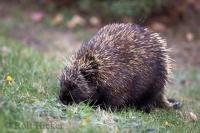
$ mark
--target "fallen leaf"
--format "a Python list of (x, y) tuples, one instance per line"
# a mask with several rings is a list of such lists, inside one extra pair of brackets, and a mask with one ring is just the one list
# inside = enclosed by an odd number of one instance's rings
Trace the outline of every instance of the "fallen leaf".
[(198, 119), (196, 114), (192, 112), (189, 112), (189, 114), (190, 118), (194, 121), (197, 121)]
[(186, 40), (190, 42), (194, 40), (194, 34), (190, 32), (187, 32), (185, 38), (186, 36)]
[(67, 27), (71, 29), (75, 28), (77, 25), (81, 25), (81, 26), (85, 25), (86, 22), (85, 19), (84, 20), (81, 16), (77, 15), (75, 15), (71, 18), (72, 19), (67, 22)]
[(93, 16), (89, 19), (89, 23), (93, 26), (97, 26), (100, 25), (100, 19), (98, 17), (94, 16)]
[(161, 32), (165, 32), (167, 28), (165, 27), (167, 26), (162, 23), (158, 22), (154, 22), (151, 24), (151, 28), (155, 31)]
[(30, 14), (31, 20), (35, 22), (39, 22), (42, 21), (43, 17), (44, 19), (44, 12), (38, 11), (34, 11), (36, 12), (33, 12)]
[(62, 23), (64, 19), (64, 16), (62, 14), (59, 14), (55, 15), (52, 19), (53, 26), (54, 25), (58, 25)]

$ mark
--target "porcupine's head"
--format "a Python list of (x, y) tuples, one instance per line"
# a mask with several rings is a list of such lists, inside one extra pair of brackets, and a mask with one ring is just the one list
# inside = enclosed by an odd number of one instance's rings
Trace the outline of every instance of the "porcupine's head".
[[(69, 104), (74, 102), (77, 103), (88, 100), (97, 100), (95, 99), (97, 88), (97, 87), (95, 83), (96, 82), (94, 77), (97, 76), (97, 65), (98, 64), (94, 63), (93, 58), (89, 57), (85, 57), (87, 58), (87, 61), (85, 60), (81, 63), (85, 65), (82, 65), (75, 63), (70, 67), (66, 67), (62, 73), (60, 77), (60, 92), (59, 97), (62, 103), (65, 104)], [(83, 67), (83, 66), (87, 66), (88, 67)]]
[(65, 105), (73, 103), (73, 102), (78, 103), (85, 100), (88, 100), (91, 95), (91, 91), (85, 78), (82, 74), (81, 71), (76, 68), (65, 68), (62, 74), (61, 73), (60, 82), (60, 91), (59, 98), (64, 105), (65, 103)]

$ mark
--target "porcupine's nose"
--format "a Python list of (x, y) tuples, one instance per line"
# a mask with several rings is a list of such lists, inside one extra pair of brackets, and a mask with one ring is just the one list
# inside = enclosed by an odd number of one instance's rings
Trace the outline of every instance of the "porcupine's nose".
[(71, 100), (69, 99), (67, 90), (63, 89), (61, 89), (59, 93), (59, 99), (61, 102), (62, 103), (65, 105), (68, 105), (69, 104)]
[(73, 82), (69, 81), (68, 82), (61, 86), (59, 97), (60, 100), (63, 104), (67, 105), (72, 103), (73, 101), (72, 96), (71, 98), (70, 92), (77, 87)]
[(68, 103), (67, 98), (66, 100), (62, 94), (59, 95), (59, 100), (65, 105), (69, 104)]

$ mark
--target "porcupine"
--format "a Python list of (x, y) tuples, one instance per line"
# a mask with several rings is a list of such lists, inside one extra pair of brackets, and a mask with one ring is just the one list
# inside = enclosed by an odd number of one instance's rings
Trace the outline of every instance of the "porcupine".
[(110, 24), (103, 27), (88, 41), (82, 44), (81, 48), (75, 54), (71, 64), (65, 67), (60, 77), (60, 88), (61, 86), (59, 97), (63, 104), (77, 103), (88, 100), (96, 105), (113, 108), (119, 108), (127, 106), (132, 106), (142, 110), (148, 112), (155, 108), (170, 108), (175, 105), (173, 100), (168, 100), (165, 96), (165, 87), (168, 80), (168, 76), (170, 72), (171, 60), (169, 56), (166, 42), (160, 35), (138, 25), (129, 23), (126, 24), (123, 23), (119, 24)]

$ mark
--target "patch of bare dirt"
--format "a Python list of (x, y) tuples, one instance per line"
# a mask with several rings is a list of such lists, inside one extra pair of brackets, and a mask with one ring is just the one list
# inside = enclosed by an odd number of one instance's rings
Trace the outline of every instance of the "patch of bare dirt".
[(200, 41), (198, 40), (193, 41), (189, 42), (184, 39), (174, 38), (173, 39), (172, 37), (168, 39), (168, 44), (172, 49), (172, 57), (175, 61), (176, 64), (181, 67), (181, 66), (184, 67), (190, 65), (188, 66), (192, 65), (199, 66), (200, 64)]
[(77, 39), (73, 33), (71, 31), (67, 30), (61, 30), (55, 29), (45, 28), (40, 25), (30, 25), (27, 27), (16, 27), (10, 31), (10, 36), (21, 41), (30, 46), (36, 47), (38, 49), (42, 51), (50, 53), (52, 55), (63, 58), (63, 57), (68, 55), (70, 54), (77, 49), (78, 49), (81, 43), (81, 40)]

